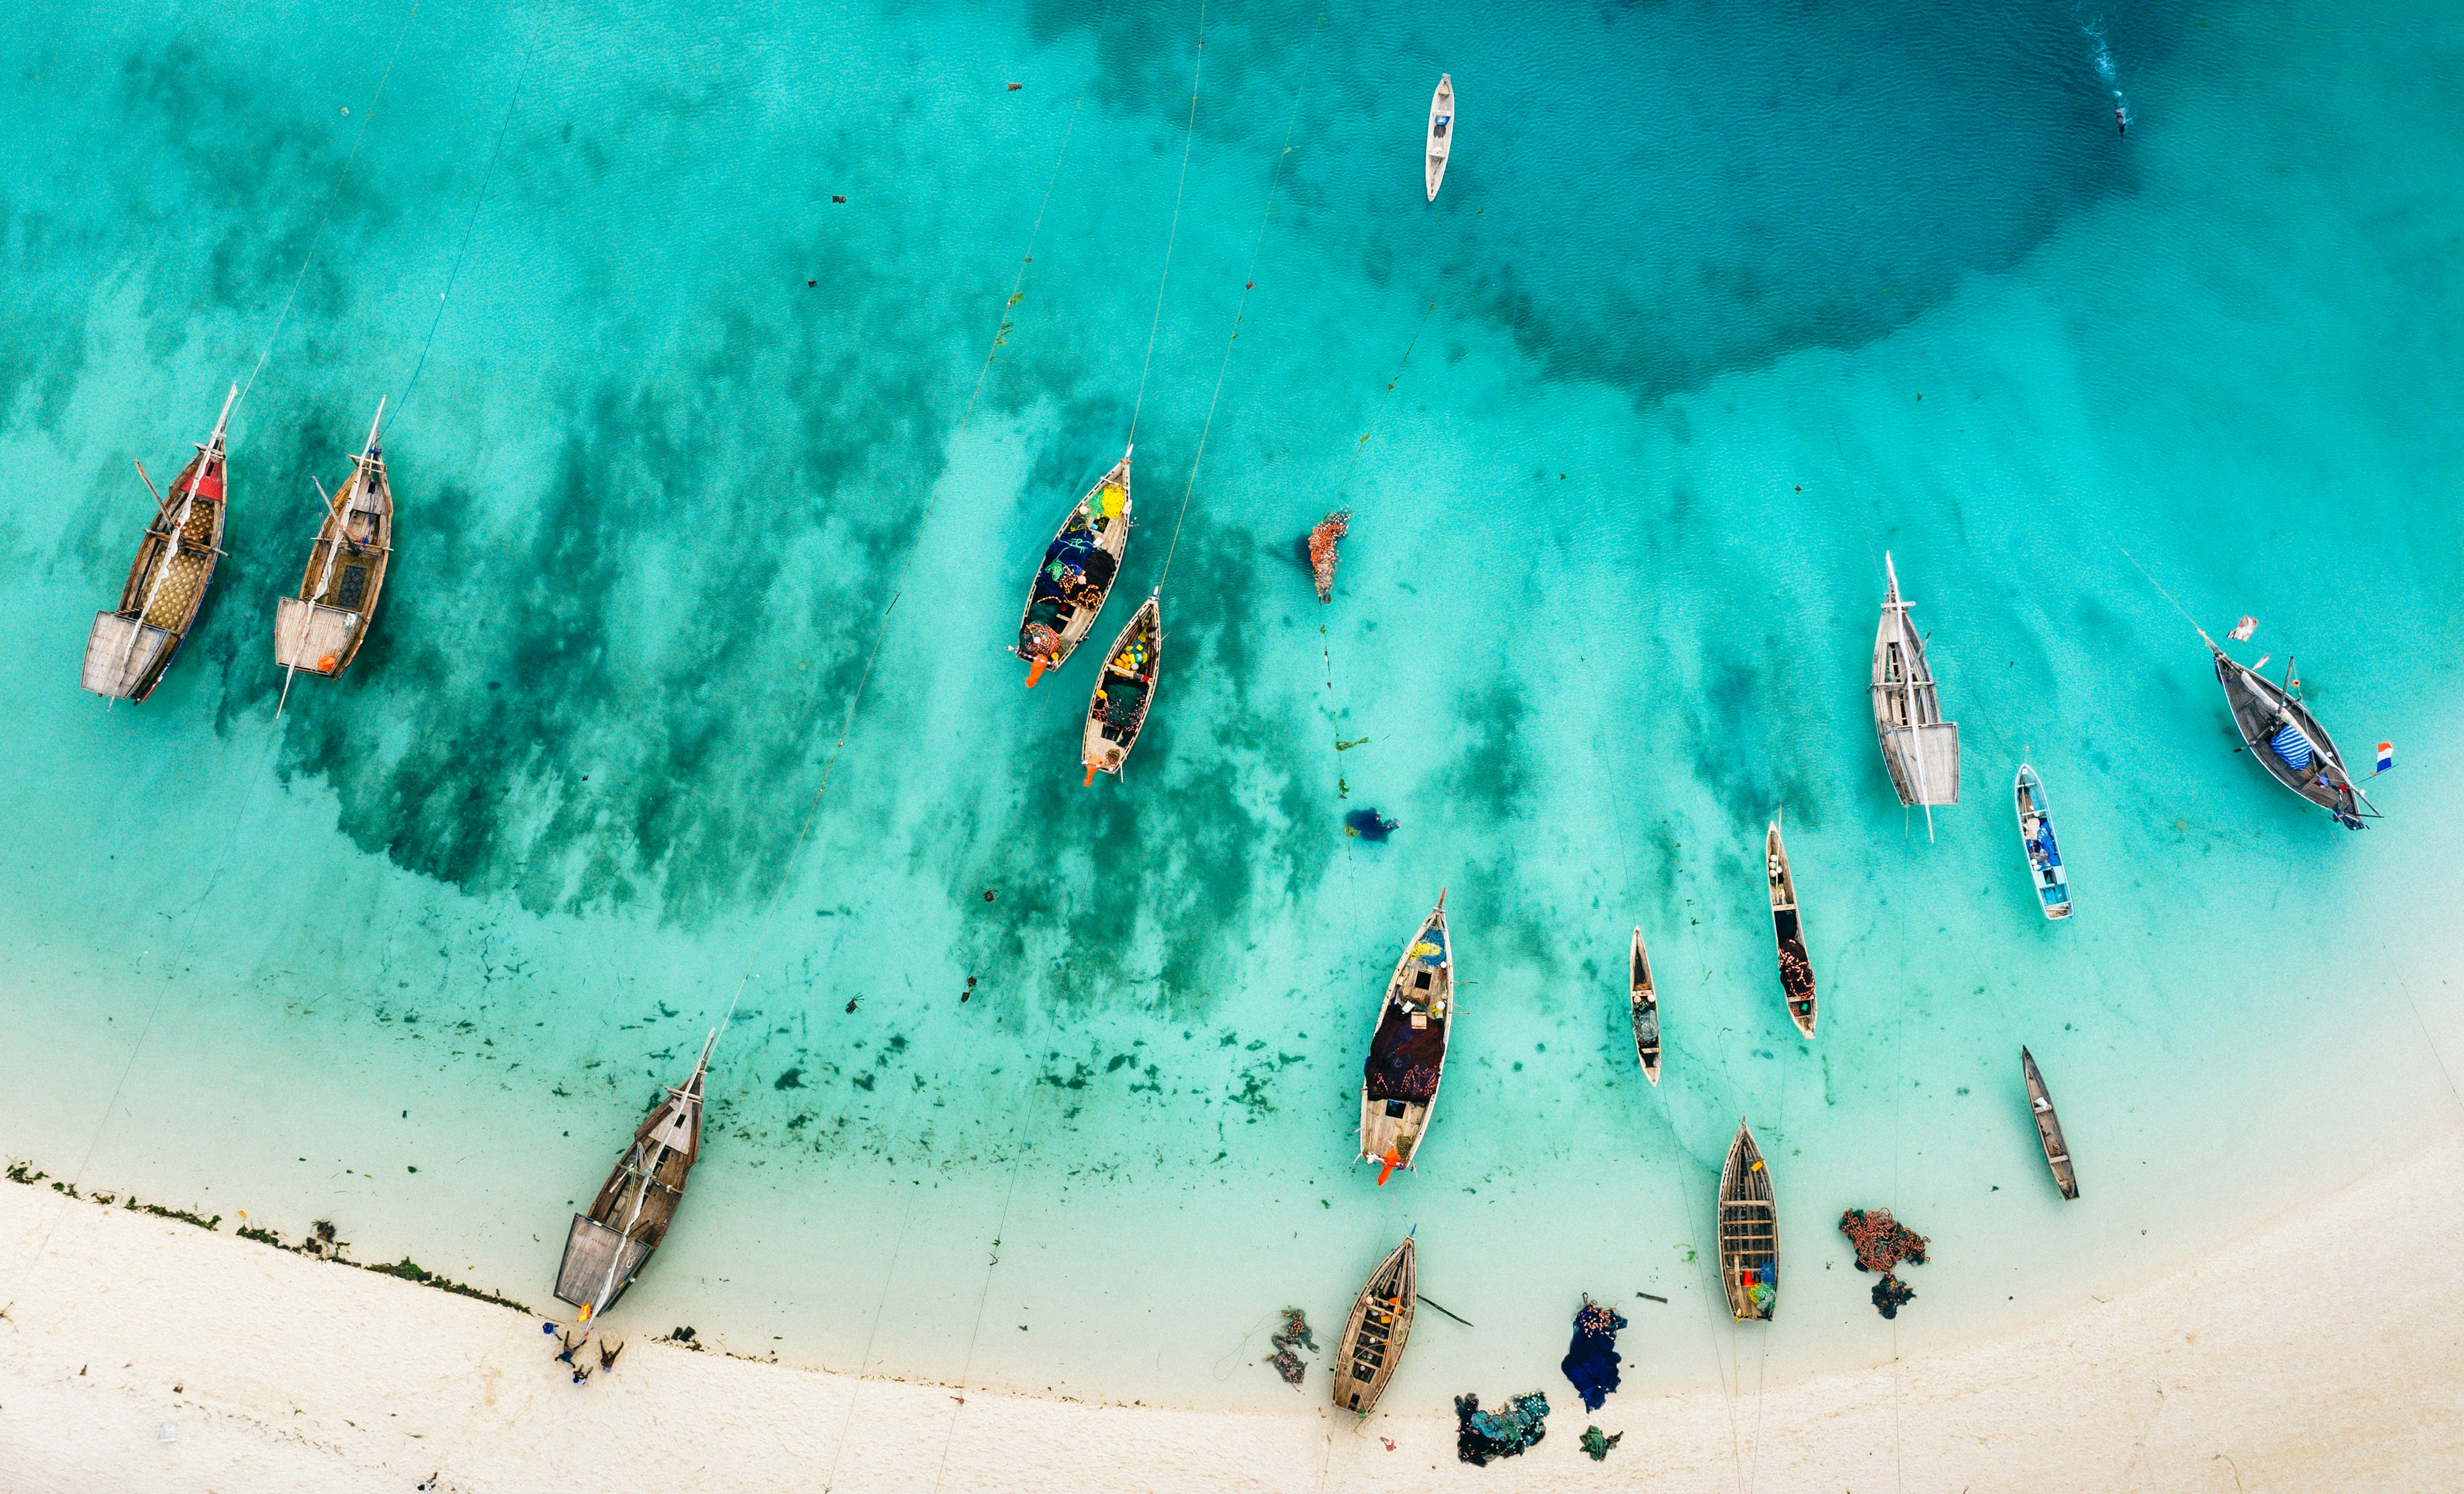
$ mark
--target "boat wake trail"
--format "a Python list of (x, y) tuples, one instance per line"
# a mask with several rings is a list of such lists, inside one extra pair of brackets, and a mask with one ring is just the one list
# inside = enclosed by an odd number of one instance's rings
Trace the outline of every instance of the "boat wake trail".
[(2100, 81), (2113, 99), (2118, 131), (2125, 134), (2129, 120), (2126, 98), (2118, 85), (2117, 68), (2107, 41), (2102, 32), (2101, 18), (2081, 26), (2082, 33), (2093, 45), (2092, 63)]

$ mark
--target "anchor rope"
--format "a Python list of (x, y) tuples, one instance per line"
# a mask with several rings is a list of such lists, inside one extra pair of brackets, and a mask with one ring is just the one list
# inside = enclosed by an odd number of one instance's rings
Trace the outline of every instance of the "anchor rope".
[(1150, 331), (1129, 432), (1130, 444), (1134, 445), (1135, 431), (1155, 349), (1185, 190), (1188, 165), (1194, 142), (1194, 128), (1202, 74), (1206, 0), (1201, 0), (1199, 9), (1197, 53), (1194, 68), (1182, 159)]
[(383, 94), (418, 11), (418, 0), (411, 1), (384, 70), (361, 120), (351, 148), (335, 176), (317, 225), (259, 357), (244, 384), (236, 406), (243, 406), (256, 379), (267, 364), (283, 330), (298, 291), (313, 265), (325, 230), (365, 140)]

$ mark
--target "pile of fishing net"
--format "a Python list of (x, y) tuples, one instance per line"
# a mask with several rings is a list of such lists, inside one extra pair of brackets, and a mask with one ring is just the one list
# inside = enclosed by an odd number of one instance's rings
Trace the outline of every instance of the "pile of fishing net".
[(1483, 1413), (1476, 1395), (1467, 1393), (1454, 1399), (1459, 1422), (1458, 1453), (1460, 1460), (1482, 1467), (1493, 1459), (1519, 1455), (1544, 1439), (1548, 1407), (1543, 1392), (1535, 1392), (1511, 1397), (1498, 1413)]
[(1308, 553), (1320, 603), (1329, 603), (1337, 561), (1337, 542), (1347, 534), (1351, 511), (1345, 508), (1331, 514), (1312, 530), (1308, 542)]
[(1896, 1319), (1899, 1308), (1914, 1299), (1916, 1294), (1893, 1274), (1885, 1273), (1872, 1289), (1872, 1301), (1884, 1319)]
[(1837, 1227), (1854, 1244), (1858, 1270), (1884, 1273), (1872, 1291), (1872, 1301), (1882, 1318), (1895, 1319), (1899, 1309), (1914, 1299), (1915, 1293), (1892, 1272), (1902, 1261), (1925, 1264), (1928, 1240), (1896, 1221), (1888, 1209), (1869, 1211), (1851, 1209), (1844, 1212)]
[(1837, 1226), (1855, 1247), (1858, 1270), (1888, 1272), (1903, 1260), (1925, 1264), (1927, 1239), (1898, 1223), (1888, 1209), (1869, 1211), (1851, 1209), (1844, 1212)]
[(1809, 959), (1793, 948), (1783, 947), (1778, 952), (1778, 964), (1784, 990), (1791, 999), (1802, 1000), (1814, 991), (1815, 979)]
[(1399, 828), (1399, 823), (1383, 815), (1374, 808), (1365, 807), (1348, 812), (1345, 817), (1346, 832), (1374, 843), (1386, 842), (1396, 828)]
[(1269, 1339), (1277, 1351), (1265, 1362), (1275, 1368), (1288, 1384), (1299, 1386), (1305, 1376), (1306, 1365), (1294, 1350), (1303, 1347), (1315, 1353), (1319, 1349), (1302, 1309), (1288, 1307), (1282, 1311), (1286, 1326)]
[(1577, 1445), (1595, 1461), (1604, 1461), (1608, 1452), (1621, 1440), (1623, 1433), (1604, 1435), (1597, 1426), (1588, 1426)]
[(1603, 1405), (1606, 1394), (1618, 1388), (1620, 1356), (1614, 1348), (1617, 1331), (1628, 1326), (1622, 1315), (1586, 1296), (1573, 1321), (1573, 1337), (1568, 1353), (1561, 1362), (1562, 1371), (1577, 1390), (1587, 1409), (1596, 1411)]
[(1022, 631), (1021, 651), (1027, 656), (1048, 658), (1057, 657), (1062, 649), (1065, 641), (1060, 633), (1043, 622), (1030, 622)]

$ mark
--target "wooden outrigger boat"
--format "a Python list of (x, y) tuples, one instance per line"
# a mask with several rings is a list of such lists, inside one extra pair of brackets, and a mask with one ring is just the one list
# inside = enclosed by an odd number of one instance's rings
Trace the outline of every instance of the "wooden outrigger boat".
[(718, 1032), (714, 1028), (690, 1077), (682, 1087), (670, 1088), (645, 1120), (588, 1211), (573, 1218), (554, 1295), (582, 1310), (577, 1321), (586, 1324), (611, 1307), (635, 1279), (672, 1223), (690, 1171), (698, 1155), (707, 1065)]
[(1119, 775), (1149, 715), (1157, 680), (1161, 639), (1158, 588), (1139, 608), (1108, 651), (1089, 702), (1082, 736), (1082, 761), (1087, 770), (1086, 783), (1090, 784), (1097, 770)]
[(1816, 982), (1805, 943), (1793, 882), (1782, 838), (1780, 819), (1776, 814), (1767, 832), (1767, 877), (1779, 970), (1788, 1013), (1805, 1038), (1814, 1038), (1816, 1022)]
[(1455, 99), (1450, 75), (1442, 75), (1433, 94), (1427, 131), (1425, 171), (1427, 197), (1432, 203), (1438, 194), (1446, 169), (1452, 141), (1455, 110)]
[(1886, 590), (1875, 643), (1870, 691), (1879, 742), (1890, 779), (1903, 805), (1924, 805), (1931, 838), (1931, 806), (1957, 802), (1959, 768), (1957, 726), (1942, 718), (1937, 689), (1925, 656), (1923, 640), (1907, 626), (1909, 604), (1901, 598), (1891, 556), (1885, 552)]
[(2045, 1156), (2058, 1190), (2065, 1200), (2076, 1200), (2079, 1196), (2074, 1166), (2059, 1121), (2039, 1070), (2028, 1050), (2023, 1044), (2021, 1055), (2024, 1083)]
[(2292, 659), (2288, 659), (2285, 683), (2281, 687), (2229, 658), (2201, 628), (2200, 636), (2210, 648), (2237, 730), (2253, 757), (2277, 780), (2305, 800), (2324, 809), (2348, 829), (2363, 829), (2363, 816), (2378, 818), (2378, 812), (2357, 786), (2328, 735), (2301, 702)]
[(2041, 780), (2030, 765), (2024, 763), (2018, 768), (2014, 783), (2014, 798), (2020, 836), (2031, 871), (2031, 877), (2046, 919), (2069, 918), (2073, 912), (2065, 868), (2051, 820)]
[(1434, 1111), (1450, 1037), (1453, 978), (1442, 890), (1438, 903), (1407, 946), (1389, 981), (1364, 1069), (1359, 1143), (1361, 1160), (1380, 1165), (1378, 1182), (1381, 1186), (1397, 1167), (1411, 1170)]
[(111, 699), (145, 700), (159, 683), (195, 622), (220, 559), (227, 506), (226, 426), (240, 390), (233, 384), (211, 434), (173, 480), (168, 497), (156, 493), (157, 514), (143, 535), (117, 609), (97, 614), (80, 669), (83, 688)]
[(1771, 1321), (1775, 1311), (1778, 1262), (1775, 1201), (1769, 1172), (1743, 1117), (1725, 1164), (1719, 1189), (1719, 1249), (1723, 1285), (1734, 1319)]
[(1370, 1415), (1397, 1370), (1409, 1335), (1417, 1307), (1415, 1238), (1409, 1234), (1370, 1276), (1352, 1307), (1334, 1360), (1333, 1402), (1365, 1417)]
[(1661, 1047), (1659, 1006), (1643, 939), (1638, 926), (1633, 932), (1630, 959), (1630, 1016), (1636, 1049), (1646, 1079), (1656, 1087), (1660, 1076)]
[(1049, 543), (1032, 582), (1014, 653), (1030, 663), (1027, 685), (1031, 689), (1045, 671), (1063, 664), (1093, 626), (1116, 580), (1131, 530), (1131, 474), (1133, 447), (1073, 507)]
[(379, 601), (389, 562), (393, 534), (393, 502), (379, 437), (385, 406), (382, 398), (361, 454), (353, 459), (353, 472), (336, 494), (325, 500), (325, 513), (297, 596), (278, 599), (275, 647), (276, 666), (286, 670), (278, 716), (296, 673), (302, 669), (331, 678), (346, 669), (363, 645)]

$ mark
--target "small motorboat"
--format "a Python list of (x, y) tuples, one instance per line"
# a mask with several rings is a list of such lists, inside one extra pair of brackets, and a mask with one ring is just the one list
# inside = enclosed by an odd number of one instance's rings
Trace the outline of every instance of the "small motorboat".
[(2024, 762), (2016, 772), (2014, 794), (2019, 833), (2031, 870), (2031, 877), (2046, 919), (2065, 919), (2072, 915), (2072, 907), (2066, 870), (2055, 834), (2041, 781), (2033, 768)]
[(1446, 170), (1453, 134), (1455, 100), (1450, 75), (1442, 75), (1433, 95), (1427, 130), (1425, 169), (1427, 197), (1432, 203), (1438, 194)]

